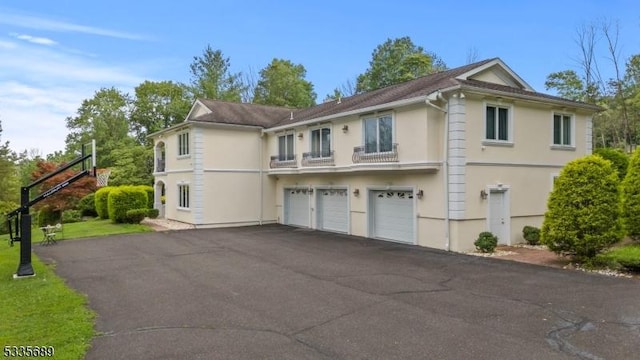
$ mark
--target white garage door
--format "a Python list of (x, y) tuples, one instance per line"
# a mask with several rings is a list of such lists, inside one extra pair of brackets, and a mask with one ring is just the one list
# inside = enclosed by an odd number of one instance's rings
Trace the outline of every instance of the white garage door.
[(414, 243), (414, 203), (412, 191), (396, 191), (387, 190), (383, 191), (371, 191), (370, 208), (371, 213), (370, 217), (373, 237), (407, 243)]
[(284, 189), (284, 224), (305, 227), (309, 227), (309, 193), (307, 189)]
[(348, 193), (346, 189), (317, 189), (317, 202), (316, 206), (317, 212), (317, 223), (318, 229), (346, 233), (348, 232)]

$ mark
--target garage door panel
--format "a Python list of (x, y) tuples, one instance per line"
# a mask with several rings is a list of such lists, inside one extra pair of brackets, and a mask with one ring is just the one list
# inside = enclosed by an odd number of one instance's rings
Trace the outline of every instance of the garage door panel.
[(285, 189), (284, 204), (284, 223), (288, 225), (292, 225), (304, 227), (309, 227), (309, 191), (306, 189)]
[(348, 219), (349, 215), (348, 210), (348, 193), (346, 189), (317, 189), (317, 203), (318, 219), (317, 223), (319, 229), (346, 233), (348, 232)]
[(372, 223), (373, 237), (408, 243), (414, 243), (414, 203), (412, 191), (373, 191), (371, 198)]

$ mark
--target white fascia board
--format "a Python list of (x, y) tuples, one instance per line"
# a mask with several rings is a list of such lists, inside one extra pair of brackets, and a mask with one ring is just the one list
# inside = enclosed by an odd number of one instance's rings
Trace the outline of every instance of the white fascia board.
[(211, 113), (212, 111), (198, 99), (196, 99), (193, 104), (189, 112), (185, 118), (185, 121), (190, 118), (192, 113), (197, 108), (195, 107), (200, 106), (204, 108), (209, 112), (207, 113)]
[(185, 122), (180, 123), (164, 129), (158, 131), (151, 134), (147, 135), (147, 138), (154, 138), (160, 135), (170, 132), (179, 130), (190, 125), (190, 122), (185, 121)]
[(504, 63), (501, 59), (498, 58), (483, 65), (473, 69), (456, 77), (457, 79), (461, 79), (466, 80), (470, 77), (496, 65), (500, 66), (503, 70), (509, 74), (514, 80), (522, 85), (525, 90), (531, 91), (535, 91), (529, 84), (512, 70), (509, 66)]
[(214, 122), (196, 121), (188, 120), (187, 123), (192, 124), (199, 127), (212, 127), (232, 129), (239, 130), (243, 130), (258, 131), (262, 130), (262, 126), (246, 125), (236, 124), (218, 123)]
[(297, 127), (316, 123), (329, 121), (337, 118), (360, 114), (378, 110), (386, 109), (420, 103), (427, 101), (427, 96), (414, 97), (416, 98), (405, 99), (387, 103), (372, 106), (349, 111), (338, 113), (332, 115), (316, 118), (280, 126), (269, 128), (262, 131), (265, 133), (271, 133)]
[(591, 112), (598, 112), (602, 110), (601, 108), (595, 105), (576, 103), (569, 100), (555, 99), (550, 99), (527, 95), (491, 89), (479, 88), (471, 86), (463, 85), (459, 87), (461, 90), (483, 95), (489, 94), (506, 98), (511, 98), (524, 100), (532, 102), (544, 104), (557, 105), (572, 108), (576, 108), (590, 111)]

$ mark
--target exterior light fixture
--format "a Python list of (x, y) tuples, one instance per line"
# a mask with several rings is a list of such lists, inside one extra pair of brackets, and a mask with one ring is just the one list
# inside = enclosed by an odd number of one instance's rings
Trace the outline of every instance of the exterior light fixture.
[(487, 192), (484, 190), (485, 189), (481, 190), (480, 195), (481, 199), (485, 200), (485, 198), (486, 200), (488, 195)]
[(357, 197), (358, 197), (360, 193), (359, 189), (356, 188), (353, 192), (353, 195)]
[(345, 124), (342, 128), (343, 133), (347, 133), (349, 129), (349, 126)]
[(422, 191), (421, 189), (417, 191), (416, 195), (418, 199), (422, 199), (424, 195), (423, 189)]
[(301, 131), (298, 135), (298, 137), (301, 141), (303, 138), (303, 134)]

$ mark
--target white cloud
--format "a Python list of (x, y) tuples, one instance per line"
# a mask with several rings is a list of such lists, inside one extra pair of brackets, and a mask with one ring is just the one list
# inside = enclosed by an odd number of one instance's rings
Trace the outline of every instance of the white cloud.
[(25, 34), (11, 33), (10, 35), (18, 39), (22, 40), (41, 45), (53, 46), (58, 44), (57, 42), (51, 39), (43, 37), (38, 37)]
[(0, 24), (4, 24), (24, 28), (62, 32), (71, 32), (88, 34), (116, 38), (132, 40), (151, 40), (151, 37), (145, 35), (126, 32), (90, 26), (76, 24), (69, 22), (51, 19), (30, 15), (25, 15), (13, 13), (9, 10), (3, 8), (3, 13), (0, 19)]
[(45, 154), (64, 149), (64, 143), (68, 131), (65, 125), (66, 117), (74, 115), (84, 99), (90, 99), (98, 89), (105, 87), (115, 87), (127, 92), (146, 79), (130, 70), (143, 67), (129, 63), (121, 65), (105, 64), (96, 59), (65, 52), (58, 47), (45, 47), (24, 43), (11, 42), (0, 39), (0, 120), (2, 124), (2, 142), (9, 141), (11, 148), (17, 151), (28, 149), (39, 149)]

